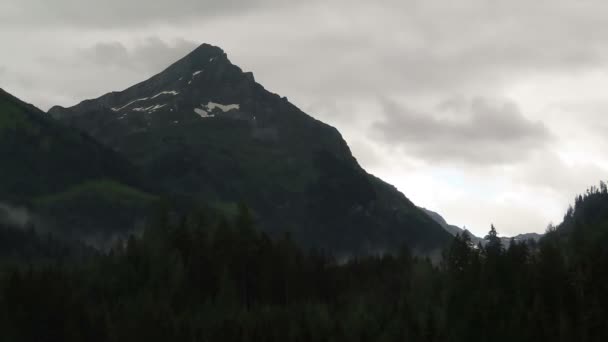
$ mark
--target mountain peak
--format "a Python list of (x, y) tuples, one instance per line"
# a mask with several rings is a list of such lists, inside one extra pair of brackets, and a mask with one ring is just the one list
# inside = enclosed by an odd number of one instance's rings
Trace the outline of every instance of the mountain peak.
[[(139, 131), (161, 124), (163, 125), (190, 122), (202, 118), (206, 119), (229, 112), (239, 117), (244, 117), (243, 112), (239, 110), (253, 102), (252, 95), (253, 89), (256, 85), (252, 73), (245, 73), (229, 61), (227, 55), (221, 48), (208, 44), (202, 44), (187, 55), (153, 77), (123, 91), (106, 94), (96, 101), (85, 101), (70, 109), (55, 107), (48, 112), (57, 119), (75, 119), (82, 111), (99, 113), (103, 126), (96, 123), (97, 127), (109, 127)], [(249, 120), (254, 117), (249, 109)]]
[(195, 72), (208, 67), (217, 66), (221, 62), (229, 62), (227, 55), (221, 48), (206, 43), (199, 46), (184, 57), (176, 62), (164, 71), (163, 73), (183, 73), (188, 71)]
[(210, 57), (209, 58), (220, 56), (222, 55), (226, 55), (226, 54), (223, 49), (219, 47), (205, 43), (203, 43), (192, 51), (185, 57), (188, 58)]
[(287, 229), (295, 232), (294, 238), (303, 244), (343, 252), (391, 250), (405, 243), (420, 250), (430, 250), (449, 241), (450, 236), (442, 227), (420, 211), (402, 194), (392, 187), (365, 172), (356, 161), (346, 143), (336, 129), (312, 118), (285, 99), (264, 89), (251, 75), (230, 62), (223, 50), (208, 44), (204, 44), (155, 76), (123, 91), (110, 93), (99, 98), (85, 101), (69, 109), (56, 108), (49, 112), (63, 122), (83, 130), (120, 153), (139, 167), (165, 191), (180, 198), (190, 198), (223, 206), (243, 201), (249, 204), (264, 229), (271, 233), (278, 233)]

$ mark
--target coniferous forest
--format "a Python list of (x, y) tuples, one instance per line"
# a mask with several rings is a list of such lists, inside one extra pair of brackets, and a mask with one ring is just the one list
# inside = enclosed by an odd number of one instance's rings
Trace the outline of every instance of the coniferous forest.
[(317, 250), (302, 250), (287, 236), (272, 239), (257, 230), (248, 208), (243, 204), (234, 217), (228, 218), (206, 209), (194, 210), (187, 215), (177, 214), (168, 206), (158, 207), (143, 233), (117, 242), (113, 248), (104, 252), (35, 232), (1, 226), (2, 260), (0, 286), (0, 330), (4, 341), (402, 341), (606, 341), (608, 334), (608, 191), (603, 183), (577, 198), (558, 227), (550, 227), (539, 242), (514, 242), (504, 246), (494, 227), (490, 228), (485, 245), (474, 245), (466, 233), (456, 237), (438, 260), (415, 256), (404, 247), (399, 253), (337, 260), (329, 253)]

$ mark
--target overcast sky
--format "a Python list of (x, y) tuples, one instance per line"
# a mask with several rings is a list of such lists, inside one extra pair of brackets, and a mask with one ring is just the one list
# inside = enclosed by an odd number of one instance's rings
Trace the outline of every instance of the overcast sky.
[(493, 222), (503, 235), (544, 230), (549, 222), (559, 223), (573, 196), (608, 176), (608, 122), (604, 113), (608, 113), (608, 31), (608, 2), (588, 0), (419, 0), (293, 0), (175, 0), (171, 1), (137, 0), (0, 0), (0, 87), (45, 110), (56, 104), (68, 106), (113, 90), (121, 90), (156, 73), (203, 42), (221, 46), (234, 63), (255, 74), (256, 80), (272, 91), (284, 96), (310, 114), (338, 128), (364, 168), (398, 187), (417, 204), (439, 212), (449, 221), (482, 236)]

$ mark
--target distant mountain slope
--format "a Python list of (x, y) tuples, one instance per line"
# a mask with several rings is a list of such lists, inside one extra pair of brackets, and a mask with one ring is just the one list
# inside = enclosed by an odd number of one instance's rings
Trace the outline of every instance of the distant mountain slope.
[[(430, 217), (438, 223), (449, 233), (454, 236), (461, 234), (466, 231), (469, 235), (471, 237), (471, 241), (475, 244), (481, 243), (484, 244), (487, 242), (484, 239), (476, 236), (468, 230), (461, 228), (457, 226), (448, 224), (444, 218), (439, 214), (433, 211), (429, 210), (425, 208), (419, 208), (424, 212)], [(524, 233), (526, 234), (521, 234), (511, 237), (501, 237), (501, 241), (505, 247), (509, 245), (511, 238), (518, 242), (533, 240), (531, 241), (537, 241), (542, 238), (542, 234), (532, 233)]]
[[(448, 224), (444, 218), (438, 213), (425, 208), (419, 208), (435, 221), (441, 225), (445, 230), (453, 236), (460, 235), (466, 230), (462, 228), (457, 226)], [(473, 243), (478, 244), (476, 243), (482, 242), (483, 244), (483, 239), (476, 236), (472, 233), (466, 229), (467, 232), (470, 236)]]
[[(0, 202), (7, 212), (10, 204), (23, 206), (22, 211), (30, 213), (41, 225), (81, 232), (89, 231), (99, 235), (105, 230), (119, 230), (131, 226), (134, 222), (133, 214), (153, 197), (138, 188), (141, 178), (136, 168), (121, 156), (84, 134), (72, 129), (65, 127), (49, 117), (45, 113), (0, 89), (0, 160), (4, 161), (0, 169)], [(118, 204), (132, 200), (129, 205), (122, 207)], [(129, 189), (130, 193), (126, 191), (118, 192), (117, 189)], [(114, 187), (106, 186), (113, 183)]]
[[(524, 241), (531, 241), (529, 240), (535, 241), (539, 241), (543, 236), (543, 234), (533, 233), (523, 233), (512, 237), (514, 240), (519, 242)], [(510, 241), (510, 239), (512, 238), (506, 237), (501, 239), (503, 239), (503, 245), (506, 241), (504, 240)]]
[(120, 92), (112, 92), (97, 99), (85, 101), (71, 108), (53, 107), (48, 113), (63, 122), (83, 130), (122, 154), (145, 171), (163, 190), (183, 199), (208, 202), (220, 207), (230, 207), (241, 201), (248, 203), (254, 211), (261, 227), (274, 234), (287, 232), (304, 245), (346, 252), (374, 252), (398, 248), (403, 242), (421, 251), (431, 251), (443, 245), (452, 238), (435, 222), (422, 212), (395, 188), (368, 174), (360, 167), (337, 130), (311, 117), (290, 103), (287, 99), (271, 93), (255, 82), (253, 75), (232, 64), (221, 49), (208, 45), (203, 45), (184, 58), (150, 79)]

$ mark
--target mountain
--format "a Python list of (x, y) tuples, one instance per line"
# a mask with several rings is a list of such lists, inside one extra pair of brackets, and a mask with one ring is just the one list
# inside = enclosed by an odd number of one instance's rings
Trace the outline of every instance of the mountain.
[(26, 103), (0, 89), (0, 160), (6, 161), (0, 168), (0, 221), (16, 221), (20, 225), (30, 223), (57, 231), (76, 233), (80, 235), (87, 233), (103, 234), (133, 226), (136, 215), (154, 198), (139, 188), (141, 176), (132, 164), (115, 152), (99, 143), (87, 135), (64, 126), (33, 106)]
[[(526, 233), (522, 234), (519, 234), (515, 236), (511, 237), (517, 242), (528, 241), (532, 240), (533, 241), (539, 241), (543, 236), (543, 234), (533, 233)], [(505, 244), (505, 239), (510, 242), (511, 238), (501, 238), (503, 239), (503, 245), (504, 243), (506, 247), (509, 244)]]
[(448, 224), (446, 220), (439, 214), (438, 213), (425, 208), (419, 207), (420, 211), (421, 210), (438, 223), (448, 232), (452, 235), (463, 234), (461, 233), (465, 230), (457, 226)]
[(242, 201), (250, 206), (259, 225), (272, 235), (280, 235), (286, 232), (303, 245), (327, 249), (337, 252), (378, 252), (398, 248), (405, 243), (419, 251), (431, 251), (447, 243), (452, 237), (392, 186), (365, 172), (358, 163), (338, 131), (306, 114), (284, 98), (270, 92), (256, 82), (253, 75), (232, 64), (220, 48), (204, 44), (157, 75), (123, 91), (110, 93), (95, 99), (85, 101), (71, 108), (54, 107), (49, 111), (50, 115), (68, 125), (84, 131), (121, 154), (144, 171), (161, 189), (184, 202), (201, 201), (231, 212)]
[(476, 236), (468, 230), (461, 228), (457, 226), (448, 224), (446, 220), (438, 213), (425, 208), (420, 207), (420, 209), (436, 222), (442, 226), (447, 232), (453, 236), (460, 235), (466, 231), (470, 235), (472, 243), (476, 244), (484, 241), (483, 239)]
[[(419, 208), (436, 222), (440, 224), (447, 232), (454, 236), (461, 234), (466, 231), (469, 235), (471, 237), (471, 241), (475, 244), (481, 243), (483, 246), (488, 241), (483, 238), (477, 237), (471, 232), (467, 230), (454, 225), (449, 225), (446, 221), (441, 215), (436, 212), (421, 207)], [(502, 244), (506, 247), (509, 246), (511, 239), (515, 240), (517, 242), (534, 241), (538, 241), (542, 238), (543, 234), (531, 233), (524, 233), (526, 234), (521, 234), (511, 237), (501, 237)]]

